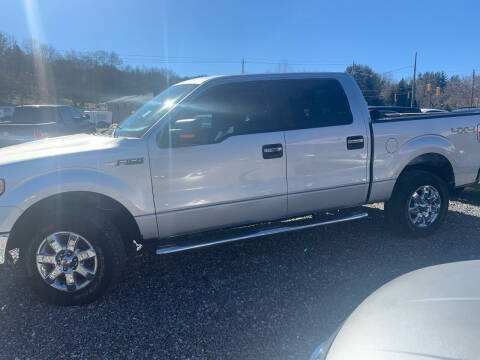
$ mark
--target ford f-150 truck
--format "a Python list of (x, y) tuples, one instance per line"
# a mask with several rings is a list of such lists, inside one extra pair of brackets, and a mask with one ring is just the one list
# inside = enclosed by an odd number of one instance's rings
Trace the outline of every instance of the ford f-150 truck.
[(74, 135), (36, 141), (0, 150), (0, 262), (4, 262), (16, 248), (32, 285), (47, 301), (63, 304), (85, 304), (97, 298), (118, 279), (127, 260), (142, 245), (154, 244), (158, 255), (277, 233), (362, 218), (367, 215), (361, 205), (385, 201), (385, 211), (394, 228), (406, 235), (416, 237), (430, 235), (441, 225), (447, 213), (450, 191), (477, 182), (480, 165), (479, 114), (471, 113), (424, 114), (372, 119), (360, 90), (353, 78), (343, 73), (298, 73), (207, 77), (188, 80), (170, 87), (125, 120), (112, 135)]
[(95, 131), (95, 125), (89, 120), (89, 116), (86, 116), (76, 109), (70, 106), (58, 105), (26, 105), (16, 107), (10, 120), (6, 121), (0, 120), (0, 147), (3, 147), (44, 138), (81, 133), (89, 133)]

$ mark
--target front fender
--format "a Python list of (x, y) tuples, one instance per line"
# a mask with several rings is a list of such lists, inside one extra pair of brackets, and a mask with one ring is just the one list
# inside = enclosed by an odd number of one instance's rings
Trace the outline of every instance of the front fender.
[(153, 200), (150, 188), (142, 186), (134, 186), (118, 178), (91, 168), (73, 169), (55, 170), (29, 178), (11, 188), (11, 184), (7, 184), (7, 191), (0, 198), (0, 205), (11, 206), (15, 206), (24, 211), (34, 204), (41, 200), (51, 196), (67, 192), (78, 191), (97, 193), (107, 196), (118, 201), (130, 211), (133, 216), (140, 216), (154, 213)]

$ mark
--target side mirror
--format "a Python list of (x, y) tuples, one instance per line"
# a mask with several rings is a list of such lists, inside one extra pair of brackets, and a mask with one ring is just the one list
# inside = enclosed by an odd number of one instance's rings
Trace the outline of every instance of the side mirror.
[(198, 138), (199, 134), (197, 127), (198, 127), (198, 122), (194, 119), (183, 119), (175, 121), (172, 128), (165, 128), (158, 140), (159, 147), (165, 148), (170, 146), (175, 147), (189, 146), (193, 145), (197, 145), (199, 140)]

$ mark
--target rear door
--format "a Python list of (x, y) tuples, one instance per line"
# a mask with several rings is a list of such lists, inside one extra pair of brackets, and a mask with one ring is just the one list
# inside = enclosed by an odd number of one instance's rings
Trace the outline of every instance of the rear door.
[(284, 152), (285, 144), (280, 115), (271, 107), (271, 93), (267, 83), (255, 81), (222, 84), (208, 88), (187, 104), (179, 106), (177, 110), (158, 134), (150, 138), (149, 147), (153, 189), (160, 237), (189, 232), (285, 217), (287, 210), (286, 158)]
[(367, 129), (362, 119), (355, 119), (350, 108), (349, 101), (340, 82), (335, 79), (319, 78), (315, 79), (296, 79), (279, 81), (278, 86), (284, 90), (288, 129), (285, 133), (287, 156), (288, 204), (288, 214), (292, 215), (316, 210), (333, 209), (363, 204), (366, 198), (368, 188), (367, 177)]

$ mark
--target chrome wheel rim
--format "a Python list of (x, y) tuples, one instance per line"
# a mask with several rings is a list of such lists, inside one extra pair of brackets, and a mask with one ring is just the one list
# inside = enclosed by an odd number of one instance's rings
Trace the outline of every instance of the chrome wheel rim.
[(409, 201), (408, 210), (409, 218), (412, 224), (417, 227), (422, 228), (430, 226), (438, 217), (441, 209), (441, 197), (439, 191), (434, 187), (430, 185), (425, 185), (420, 187), (412, 193)]
[(98, 264), (96, 252), (93, 247), (84, 237), (72, 232), (58, 232), (48, 236), (42, 241), (37, 250), (36, 257), (36, 263), (39, 274), (46, 283), (57, 290), (68, 292), (72, 292), (77, 291), (85, 287), (92, 282), (97, 271)]

